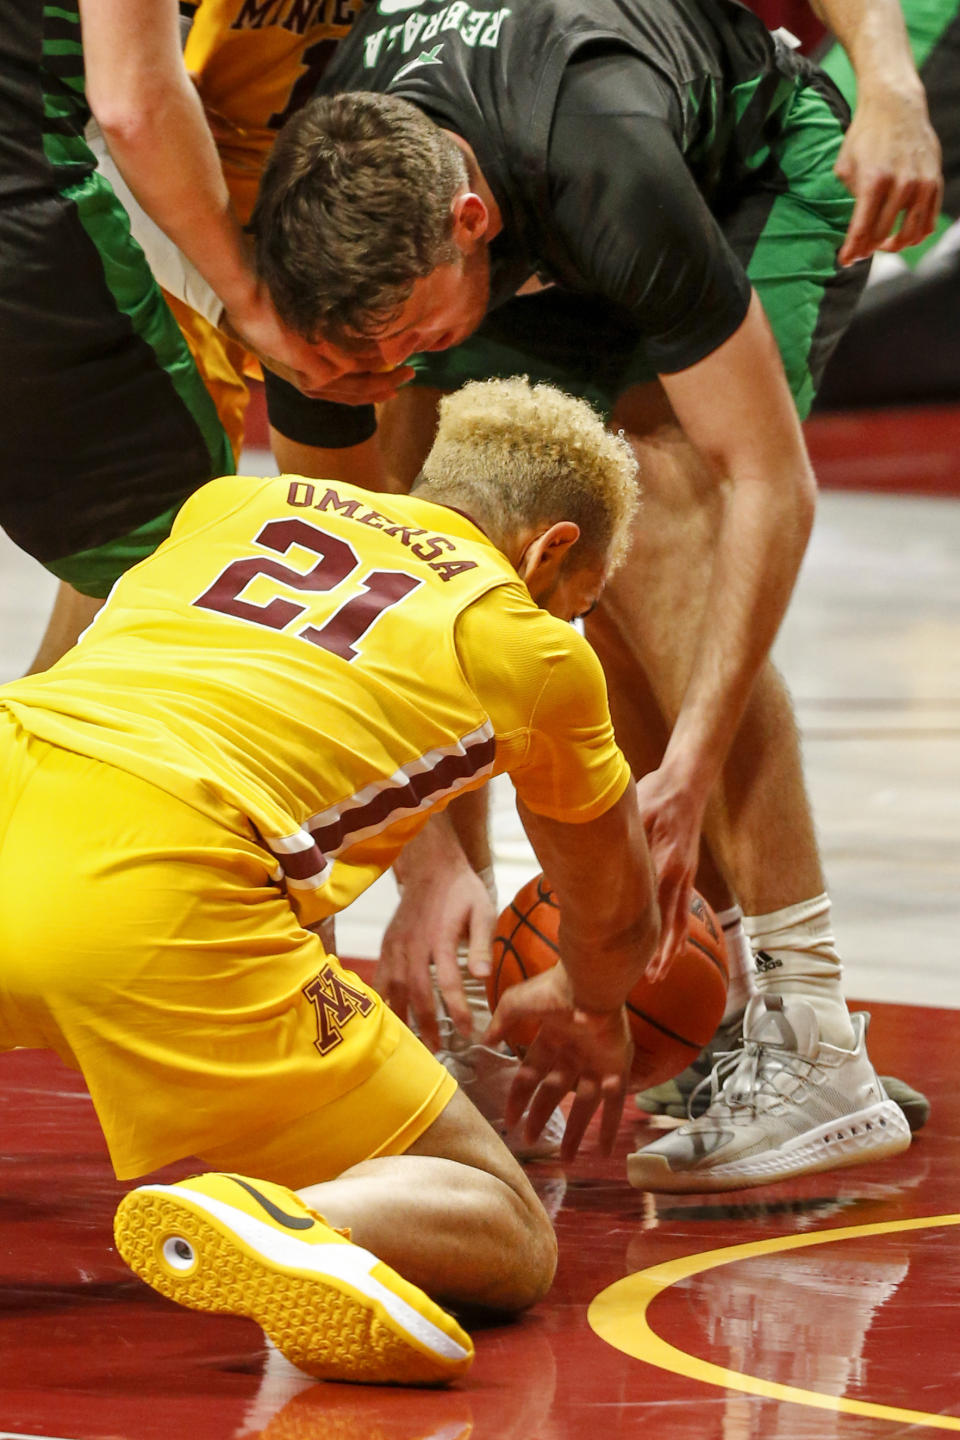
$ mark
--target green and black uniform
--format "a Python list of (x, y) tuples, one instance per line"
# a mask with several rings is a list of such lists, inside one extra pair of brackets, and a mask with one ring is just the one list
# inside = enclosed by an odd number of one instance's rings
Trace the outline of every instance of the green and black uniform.
[(57, 575), (91, 596), (104, 595), (118, 575), (161, 543), (181, 502), (207, 479), (235, 469), (229, 444), (182, 336), (129, 229), (125, 211), (100, 175), (83, 135), (87, 120), (80, 25), (75, 0), (57, 6), (17, 0), (0, 12), (0, 408), (0, 524), (15, 541)]
[[(806, 414), (827, 356), (854, 307), (866, 267), (840, 270), (835, 259), (852, 212), (852, 197), (831, 172), (850, 115), (833, 84), (774, 37), (750, 11), (731, 0), (525, 0), (511, 9), (489, 0), (378, 0), (341, 44), (320, 85), (320, 94), (346, 90), (388, 91), (412, 102), (470, 143), (503, 215), (504, 229), (491, 245), (493, 306), (481, 330), (457, 349), (416, 359), (421, 380), (450, 390), (471, 377), (522, 372), (555, 381), (606, 406), (629, 385), (688, 368), (727, 340), (744, 320), (753, 284), (768, 310), (799, 411)], [(508, 299), (533, 273), (558, 287), (530, 297)]]

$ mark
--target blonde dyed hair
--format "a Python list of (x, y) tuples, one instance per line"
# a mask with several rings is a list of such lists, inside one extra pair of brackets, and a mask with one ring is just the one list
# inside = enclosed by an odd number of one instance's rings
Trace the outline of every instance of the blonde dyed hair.
[(637, 462), (625, 438), (611, 433), (590, 405), (545, 383), (530, 384), (526, 376), (471, 382), (441, 400), (437, 435), (417, 483), (417, 491), (427, 498), (461, 507), (475, 517), (495, 542), (502, 545), (529, 526), (572, 520), (582, 533), (568, 560), (571, 566), (603, 559), (611, 572), (623, 562), (629, 546), (630, 527), (639, 503)]

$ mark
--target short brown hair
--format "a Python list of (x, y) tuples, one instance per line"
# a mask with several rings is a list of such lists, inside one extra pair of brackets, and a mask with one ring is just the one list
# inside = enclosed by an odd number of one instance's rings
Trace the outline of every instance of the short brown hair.
[(452, 240), (452, 200), (468, 178), (464, 156), (452, 138), (412, 104), (389, 95), (352, 92), (313, 100), (283, 126), (264, 171), (249, 228), (255, 237), (257, 267), (284, 322), (311, 340), (326, 338), (349, 349), (359, 339), (372, 337), (389, 324), (410, 294), (415, 281), (459, 256)]
[(582, 532), (570, 562), (602, 560), (611, 572), (624, 560), (629, 545), (631, 524), (638, 506), (637, 460), (624, 436), (612, 434), (589, 404), (543, 382), (531, 386), (526, 376), (470, 382), (441, 401), (438, 432), (415, 489), (427, 499), (462, 507), (478, 521), (501, 549), (527, 526), (572, 520)]

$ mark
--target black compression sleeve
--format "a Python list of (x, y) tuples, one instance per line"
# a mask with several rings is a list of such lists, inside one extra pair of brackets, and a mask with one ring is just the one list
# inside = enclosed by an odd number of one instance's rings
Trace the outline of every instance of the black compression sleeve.
[(349, 406), (306, 396), (291, 384), (264, 369), (265, 396), (269, 421), (273, 428), (288, 439), (301, 444), (333, 449), (343, 449), (362, 443), (374, 434), (377, 427), (374, 406)]
[(746, 314), (750, 293), (748, 279), (697, 185), (678, 142), (678, 102), (660, 76), (638, 56), (621, 50), (583, 55), (568, 66), (558, 96), (549, 150), (550, 220), (577, 288), (596, 291), (627, 309), (643, 335), (645, 353), (661, 374), (683, 369), (709, 354), (736, 330)]

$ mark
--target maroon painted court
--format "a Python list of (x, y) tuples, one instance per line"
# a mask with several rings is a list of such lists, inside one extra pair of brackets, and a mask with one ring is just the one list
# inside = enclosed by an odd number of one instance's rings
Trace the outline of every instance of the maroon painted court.
[[(562, 1262), (551, 1296), (522, 1321), (476, 1328), (477, 1360), (469, 1378), (448, 1392), (380, 1391), (307, 1381), (266, 1350), (252, 1322), (190, 1313), (155, 1295), (128, 1273), (112, 1247), (111, 1218), (124, 1187), (114, 1181), (90, 1104), (77, 1078), (50, 1055), (23, 1051), (2, 1058), (0, 1218), (0, 1433), (86, 1440), (161, 1440), (193, 1434), (206, 1440), (279, 1440), (590, 1440), (655, 1434), (674, 1440), (874, 1440), (960, 1429), (958, 1314), (960, 1310), (960, 1102), (955, 1081), (955, 1012), (915, 1007), (873, 1006), (872, 1051), (881, 1069), (924, 1080), (934, 1104), (933, 1118), (905, 1156), (780, 1186), (716, 1197), (654, 1197), (629, 1189), (622, 1156), (647, 1134), (635, 1110), (625, 1118), (616, 1155), (606, 1160), (587, 1154), (565, 1174), (558, 1166), (531, 1167), (541, 1194), (556, 1216)], [(699, 1367), (710, 1363), (761, 1383), (761, 1394), (664, 1369), (599, 1338), (588, 1321), (588, 1306), (604, 1289), (664, 1262), (749, 1244), (758, 1251), (670, 1284), (649, 1305), (647, 1329)], [(758, 1243), (828, 1233), (829, 1242), (771, 1253)], [(638, 1342), (629, 1293), (624, 1337), (628, 1350)], [(877, 1415), (844, 1411), (849, 1402), (884, 1409)], [(778, 1384), (813, 1394), (784, 1401)], [(164, 1174), (189, 1174), (189, 1163)]]

